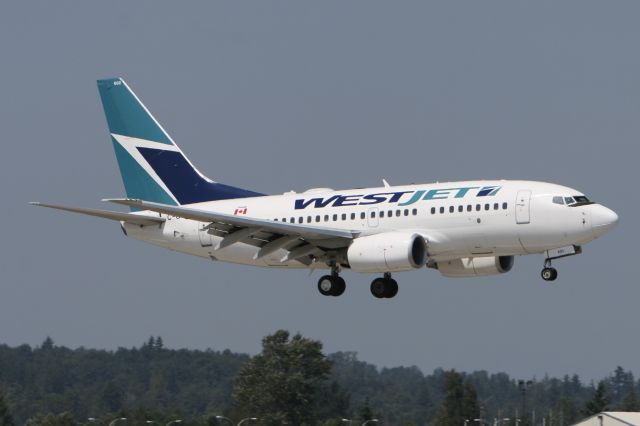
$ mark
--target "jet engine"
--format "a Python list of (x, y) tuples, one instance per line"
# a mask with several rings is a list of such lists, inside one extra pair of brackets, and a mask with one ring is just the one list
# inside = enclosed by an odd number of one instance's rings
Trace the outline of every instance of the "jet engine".
[(445, 261), (437, 262), (436, 267), (444, 277), (465, 277), (484, 276), (500, 274), (508, 272), (512, 269), (514, 262), (514, 256), (491, 256), (487, 257), (461, 258)]
[(425, 265), (427, 256), (427, 247), (425, 239), (419, 234), (412, 232), (388, 232), (379, 234), (357, 238), (352, 243), (347, 251), (347, 258), (350, 268), (356, 272), (373, 273), (406, 271), (420, 268)]

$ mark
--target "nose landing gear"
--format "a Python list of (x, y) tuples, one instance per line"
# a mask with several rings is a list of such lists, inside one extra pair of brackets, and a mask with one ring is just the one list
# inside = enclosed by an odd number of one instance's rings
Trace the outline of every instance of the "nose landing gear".
[(546, 259), (545, 261), (543, 270), (541, 272), (541, 276), (543, 280), (548, 281), (553, 281), (557, 279), (558, 273), (556, 269), (551, 266), (551, 259)]
[(370, 289), (374, 297), (379, 298), (393, 298), (398, 292), (398, 285), (396, 281), (392, 279), (390, 273), (385, 273), (383, 277), (374, 279), (371, 284)]

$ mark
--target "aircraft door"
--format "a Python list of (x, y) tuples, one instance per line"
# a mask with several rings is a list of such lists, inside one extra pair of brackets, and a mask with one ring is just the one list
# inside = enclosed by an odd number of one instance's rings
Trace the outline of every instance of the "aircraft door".
[(208, 224), (199, 222), (197, 226), (198, 228), (198, 233), (200, 242), (202, 247), (208, 247), (212, 246), (212, 236), (208, 231)]
[(526, 224), (530, 223), (530, 206), (531, 190), (521, 190), (517, 192), (516, 205), (516, 210), (515, 215), (517, 224)]
[(378, 222), (379, 210), (377, 207), (373, 207), (368, 210), (367, 221), (368, 221), (368, 225), (370, 228), (374, 228), (378, 226)]

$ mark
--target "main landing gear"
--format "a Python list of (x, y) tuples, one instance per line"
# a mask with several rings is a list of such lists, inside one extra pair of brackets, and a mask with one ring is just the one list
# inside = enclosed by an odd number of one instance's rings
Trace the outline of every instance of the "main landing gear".
[(379, 298), (393, 298), (398, 292), (398, 285), (396, 281), (392, 279), (390, 273), (385, 273), (383, 277), (374, 279), (371, 284), (370, 289), (374, 297)]
[(337, 297), (343, 294), (346, 288), (346, 284), (344, 279), (338, 275), (339, 272), (337, 268), (333, 268), (331, 275), (326, 275), (321, 277), (318, 282), (318, 289), (322, 295), (327, 296), (333, 296)]

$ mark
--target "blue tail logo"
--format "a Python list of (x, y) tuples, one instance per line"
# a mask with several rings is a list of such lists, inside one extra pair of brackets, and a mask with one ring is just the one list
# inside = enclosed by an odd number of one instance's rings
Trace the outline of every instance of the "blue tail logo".
[(265, 195), (259, 193), (215, 182), (200, 173), (186, 157), (168, 134), (124, 81), (119, 78), (98, 80), (98, 88), (125, 189), (128, 197), (172, 205), (179, 205), (218, 200), (253, 197)]

